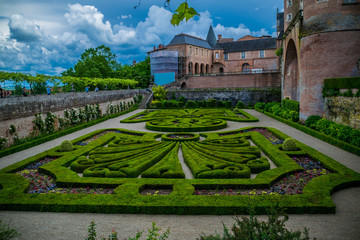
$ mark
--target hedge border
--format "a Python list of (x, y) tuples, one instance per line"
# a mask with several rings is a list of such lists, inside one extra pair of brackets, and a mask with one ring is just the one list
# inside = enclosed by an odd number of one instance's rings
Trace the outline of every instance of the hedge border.
[(46, 142), (72, 133), (83, 129), (100, 123), (110, 119), (115, 118), (136, 110), (139, 109), (137, 105), (134, 107), (119, 113), (108, 116), (102, 117), (93, 121), (76, 126), (65, 129), (46, 136), (42, 136), (38, 138), (36, 138), (28, 142), (8, 148), (0, 151), (0, 158), (20, 151), (28, 149)]
[[(267, 208), (278, 202), (281, 207), (287, 208), (287, 213), (335, 213), (335, 206), (331, 197), (332, 193), (347, 187), (360, 186), (360, 175), (321, 153), (302, 143), (297, 142), (300, 151), (296, 154), (307, 154), (318, 161), (322, 162), (324, 166), (334, 173), (326, 175), (311, 180), (305, 188), (303, 194), (299, 195), (220, 196), (201, 196), (193, 195), (196, 188), (209, 186), (214, 188), (226, 186), (231, 188), (242, 187), (258, 188), (263, 186), (267, 187), (288, 173), (289, 174), (302, 168), (294, 162), (289, 162), (287, 155), (295, 153), (280, 151), (281, 144), (273, 145), (258, 132), (248, 132), (237, 136), (249, 138), (274, 162), (278, 165), (278, 168), (269, 170), (261, 173), (254, 179), (186, 179), (182, 180), (174, 179), (130, 179), (118, 178), (114, 179), (102, 178), (82, 178), (67, 168), (78, 156), (88, 154), (90, 150), (99, 146), (103, 146), (114, 139), (116, 133), (109, 133), (101, 137), (85, 146), (76, 146), (73, 152), (58, 152), (59, 146), (0, 170), (0, 185), (4, 188), (0, 189), (0, 210), (32, 211), (79, 212), (126, 213), (195, 215), (200, 214), (210, 214), (214, 215), (225, 214), (231, 215), (236, 214), (247, 214), (250, 206), (255, 206), (255, 214), (264, 214)], [(28, 194), (24, 192), (29, 185), (28, 180), (12, 173), (23, 168), (28, 164), (37, 161), (46, 156), (58, 156), (58, 159), (40, 167), (41, 171), (56, 177), (58, 186), (97, 186), (116, 187), (114, 195), (76, 194)], [(140, 191), (145, 186), (173, 186), (173, 191), (170, 195), (162, 196), (141, 196)], [(145, 139), (156, 138), (160, 134), (148, 133), (143, 133), (143, 136), (130, 136), (136, 139)], [(107, 129), (102, 129), (85, 135), (72, 141), (74, 143), (90, 137)], [(271, 128), (265, 128), (284, 139), (289, 137), (278, 130)], [(205, 134), (210, 139), (216, 139), (222, 132)], [(116, 129), (130, 133), (139, 132), (122, 129)], [(220, 138), (225, 140), (234, 136), (234, 134)], [(253, 127), (238, 129), (239, 132)]]
[(288, 125), (297, 129), (303, 132), (321, 140), (349, 152), (354, 154), (360, 156), (360, 148), (352, 145), (345, 142), (332, 137), (319, 132), (315, 130), (289, 120), (281, 118), (281, 117), (271, 114), (271, 113), (256, 109), (257, 111)]

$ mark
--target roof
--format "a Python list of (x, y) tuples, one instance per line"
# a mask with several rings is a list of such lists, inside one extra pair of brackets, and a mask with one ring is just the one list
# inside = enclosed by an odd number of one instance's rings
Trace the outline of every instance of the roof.
[(224, 49), (224, 53), (235, 52), (250, 51), (257, 50), (276, 49), (277, 47), (276, 38), (266, 38), (262, 39), (251, 40), (241, 41), (220, 43), (216, 44), (216, 49), (220, 49), (218, 48)]
[(207, 36), (206, 40), (211, 46), (215, 46), (217, 42), (214, 31), (212, 26), (210, 26)]
[(212, 46), (205, 40), (199, 38), (184, 34), (178, 34), (180, 35), (176, 35), (167, 46), (185, 44), (187, 44), (196, 46), (209, 49), (212, 49)]
[(277, 19), (278, 23), (277, 27), (277, 31), (281, 32), (280, 33), (278, 37), (278, 39), (282, 39), (284, 32), (284, 14), (283, 12), (281, 13), (277, 13)]

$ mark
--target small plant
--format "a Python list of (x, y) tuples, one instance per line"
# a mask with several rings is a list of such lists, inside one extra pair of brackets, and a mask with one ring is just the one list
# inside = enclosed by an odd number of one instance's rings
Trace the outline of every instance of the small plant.
[(351, 89), (348, 89), (347, 91), (342, 94), (342, 96), (347, 97), (353, 97), (354, 95)]
[[(147, 230), (149, 231), (148, 232), (146, 240), (163, 240), (168, 239), (169, 235), (170, 235), (170, 231), (169, 229), (164, 233), (160, 236), (161, 235), (157, 232), (161, 229), (157, 227), (155, 222), (152, 222), (152, 228)], [(84, 240), (96, 240), (97, 235), (95, 227), (96, 227), (96, 225), (93, 220), (89, 225), (88, 230), (88, 237)], [(113, 229), (111, 233), (108, 238), (102, 237), (101, 240), (119, 240), (118, 235), (118, 234), (113, 227)], [(126, 239), (130, 240), (139, 240), (143, 233), (143, 231), (141, 232), (137, 232), (134, 238), (130, 237)]]
[(285, 138), (284, 144), (283, 142), (282, 149), (285, 151), (296, 151), (297, 149), (296, 141), (292, 138), (287, 138), (286, 140)]
[(16, 133), (17, 130), (15, 125), (11, 124), (9, 129), (9, 133), (12, 135)]
[(0, 136), (0, 150), (4, 147), (7, 142), (7, 139), (5, 138), (1, 138)]
[(237, 108), (236, 107), (233, 111), (235, 112), (233, 113), (240, 113), (240, 110)]
[(276, 50), (275, 52), (276, 56), (280, 56), (283, 55), (283, 48), (281, 47), (277, 49)]
[(65, 152), (72, 151), (73, 149), (73, 145), (70, 141), (66, 140), (64, 140), (60, 145), (60, 152)]
[(2, 220), (0, 220), (0, 239), (3, 240), (7, 240), (20, 237), (20, 235), (16, 230), (9, 227), (9, 225), (6, 225), (2, 223)]
[[(207, 236), (203, 234), (200, 236), (200, 240), (248, 240), (252, 239), (281, 240), (289, 239), (294, 240), (310, 240), (309, 236), (308, 229), (305, 228), (303, 234), (300, 230), (293, 232), (286, 229), (285, 224), (289, 219), (288, 215), (282, 213), (282, 211), (277, 207), (273, 207), (268, 212), (268, 221), (259, 221), (254, 215), (254, 210), (250, 210), (250, 217), (235, 218), (236, 224), (233, 225), (231, 229), (232, 233), (223, 223), (224, 230), (223, 237), (219, 234)], [(279, 217), (284, 216), (281, 218)]]

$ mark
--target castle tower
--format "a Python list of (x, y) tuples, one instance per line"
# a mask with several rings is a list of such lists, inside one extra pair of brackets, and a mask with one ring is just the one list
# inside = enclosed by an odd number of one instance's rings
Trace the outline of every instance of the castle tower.
[(284, 0), (284, 9), (285, 29), (283, 41), (283, 53), (282, 88), (283, 96), (300, 102), (300, 119), (303, 120), (312, 115), (323, 115), (324, 105), (322, 94), (322, 90), (324, 79), (329, 78), (359, 76), (360, 42), (360, 7), (359, 0)]

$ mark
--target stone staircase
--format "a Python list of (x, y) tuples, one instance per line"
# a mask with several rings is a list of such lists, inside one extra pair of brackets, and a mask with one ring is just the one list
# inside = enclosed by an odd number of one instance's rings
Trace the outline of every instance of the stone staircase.
[(138, 108), (141, 109), (146, 109), (147, 105), (148, 102), (152, 100), (149, 98), (152, 98), (152, 92), (145, 92), (147, 93), (143, 94), (143, 98), (141, 102), (139, 103)]

